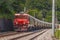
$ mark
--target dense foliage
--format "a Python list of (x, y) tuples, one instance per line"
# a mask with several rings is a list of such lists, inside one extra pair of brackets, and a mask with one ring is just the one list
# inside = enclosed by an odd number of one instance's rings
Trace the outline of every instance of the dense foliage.
[[(4, 17), (7, 18), (12, 18), (14, 14), (20, 12), (24, 10), (24, 6), (25, 7), (27, 8), (25, 9), (30, 11), (28, 13), (33, 16), (41, 20), (42, 20), (43, 17), (45, 20), (46, 21), (51, 22), (52, 15), (51, 17), (52, 13), (52, 0), (0, 0), (0, 18)], [(56, 12), (58, 20), (60, 20), (59, 16), (60, 17), (59, 13), (60, 14), (59, 10), (60, 12), (60, 7), (59, 3), (60, 5), (60, 0), (56, 0)], [(44, 18), (43, 16), (44, 14)]]

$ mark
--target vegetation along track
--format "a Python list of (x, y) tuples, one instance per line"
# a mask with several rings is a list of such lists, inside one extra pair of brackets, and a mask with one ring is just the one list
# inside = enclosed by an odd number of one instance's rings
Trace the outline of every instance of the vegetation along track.
[[(13, 38), (9, 40), (23, 40), (21, 38), (27, 37), (26, 38), (29, 38), (28, 36), (33, 35), (31, 36), (32, 38), (30, 38), (29, 40), (32, 40), (38, 36), (42, 34), (47, 31), (47, 29), (43, 29), (39, 31), (35, 31), (35, 32), (26, 35), (23, 35), (23, 36), (19, 36), (15, 38)], [(32, 36), (34, 36), (33, 38)], [(41, 33), (40, 32), (41, 32)], [(36, 35), (35, 34), (36, 34)], [(34, 35), (35, 35), (35, 36)]]

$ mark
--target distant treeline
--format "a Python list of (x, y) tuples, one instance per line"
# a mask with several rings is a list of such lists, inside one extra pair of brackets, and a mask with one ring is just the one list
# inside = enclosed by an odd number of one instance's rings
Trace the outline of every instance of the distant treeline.
[[(2, 17), (9, 18), (13, 18), (15, 16), (12, 16), (16, 13), (18, 13), (24, 10), (24, 6), (25, 7), (27, 8), (25, 9), (30, 11), (28, 13), (33, 16), (41, 20), (42, 20), (43, 16), (44, 13), (45, 15), (44, 14), (45, 18), (44, 16), (45, 21), (51, 22), (52, 14), (52, 0), (0, 0), (0, 18), (4, 18)], [(56, 0), (56, 12), (58, 20), (60, 20), (59, 16), (60, 17), (59, 13), (60, 14), (59, 10), (60, 12), (60, 0)]]

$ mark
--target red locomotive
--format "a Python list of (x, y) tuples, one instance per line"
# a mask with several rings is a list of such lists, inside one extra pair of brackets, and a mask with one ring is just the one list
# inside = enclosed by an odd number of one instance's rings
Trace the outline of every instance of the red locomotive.
[(14, 21), (13, 20), (15, 31), (24, 31), (28, 30), (29, 18), (28, 14), (15, 14)]

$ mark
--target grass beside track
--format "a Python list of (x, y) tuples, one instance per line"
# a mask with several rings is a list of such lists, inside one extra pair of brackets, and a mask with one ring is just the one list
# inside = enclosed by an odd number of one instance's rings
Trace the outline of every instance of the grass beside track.
[(60, 30), (56, 30), (55, 35), (56, 38), (60, 39)]

